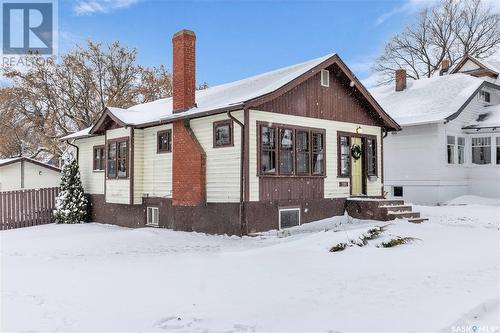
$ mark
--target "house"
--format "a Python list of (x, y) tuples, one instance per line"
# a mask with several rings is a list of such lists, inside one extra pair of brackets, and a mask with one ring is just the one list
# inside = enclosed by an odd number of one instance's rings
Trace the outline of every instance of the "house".
[(195, 34), (187, 29), (173, 35), (173, 97), (133, 106), (128, 109), (107, 107), (98, 121), (91, 127), (63, 138), (78, 147), (78, 156), (82, 182), (92, 204), (92, 217), (94, 221), (134, 227), (148, 225), (212, 233), (243, 234), (292, 226), (344, 213), (346, 198), (352, 195), (382, 196), (382, 137), (388, 132), (400, 129), (398, 124), (388, 116), (338, 56), (333, 54), (235, 82), (195, 91)]
[(500, 82), (499, 78), (500, 60), (482, 61), (466, 55), (453, 69), (449, 69), (448, 61), (444, 61), (439, 75), (429, 78), (406, 82), (406, 73), (402, 70), (397, 71), (395, 86), (389, 85), (372, 89), (371, 93), (388, 113), (402, 126), (402, 130), (387, 137), (384, 141), (384, 188), (390, 195), (421, 204), (440, 204), (459, 196), (468, 194), (489, 197), (500, 197)]
[(51, 165), (26, 157), (16, 157), (14, 158), (0, 159), (0, 192), (5, 191), (9, 191), (25, 189), (37, 189), (42, 188), (57, 187), (60, 185), (61, 175), (61, 170)]

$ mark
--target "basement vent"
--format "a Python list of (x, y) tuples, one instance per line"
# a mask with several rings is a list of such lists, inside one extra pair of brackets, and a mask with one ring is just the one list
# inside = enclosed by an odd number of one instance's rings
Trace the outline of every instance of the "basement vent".
[(297, 226), (301, 225), (300, 224), (300, 215), (301, 211), (300, 208), (288, 208), (284, 209), (279, 209), (279, 229), (287, 228)]
[(329, 87), (329, 71), (327, 70), (321, 70), (321, 86), (328, 87)]

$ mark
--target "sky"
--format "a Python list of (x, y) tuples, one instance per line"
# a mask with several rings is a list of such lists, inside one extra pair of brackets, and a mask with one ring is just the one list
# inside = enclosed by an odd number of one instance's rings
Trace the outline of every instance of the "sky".
[(414, 0), (294, 1), (186, 1), (112, 0), (60, 0), (58, 4), (59, 16), (59, 54), (63, 53), (74, 47), (74, 43), (84, 43), (86, 39), (104, 42), (120, 41), (123, 45), (138, 48), (138, 62), (148, 67), (163, 64), (170, 69), (172, 60), (171, 37), (177, 31), (184, 28), (193, 30), (197, 37), (197, 83), (208, 82), (211, 86), (243, 78), (332, 53), (337, 53), (366, 85), (372, 84), (370, 69), (373, 60), (382, 50), (385, 42), (412, 20), (419, 9), (432, 4), (434, 0)]

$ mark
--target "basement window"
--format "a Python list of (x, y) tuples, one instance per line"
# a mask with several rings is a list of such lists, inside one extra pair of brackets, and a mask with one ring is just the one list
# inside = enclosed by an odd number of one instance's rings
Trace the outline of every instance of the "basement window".
[(288, 228), (301, 225), (300, 224), (300, 215), (301, 211), (300, 208), (282, 208), (284, 209), (279, 209), (279, 229)]
[(159, 226), (159, 208), (155, 207), (147, 207), (147, 225), (152, 226)]
[(396, 197), (403, 197), (403, 187), (401, 186), (394, 186), (393, 189), (393, 196)]
[(327, 70), (321, 70), (321, 86), (325, 87), (329, 87), (329, 71)]

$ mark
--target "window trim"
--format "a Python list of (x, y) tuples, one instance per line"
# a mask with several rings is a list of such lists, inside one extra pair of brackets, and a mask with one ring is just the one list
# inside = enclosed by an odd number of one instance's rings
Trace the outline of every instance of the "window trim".
[[(130, 165), (129, 167), (130, 151), (130, 139), (127, 135), (126, 137), (122, 137), (110, 139), (106, 140), (106, 178), (110, 180), (121, 179), (129, 179)], [(127, 147), (125, 159), (126, 167), (126, 176), (118, 176), (119, 144), (126, 141)], [(116, 174), (114, 177), (110, 177), (108, 171), (108, 165), (109, 157), (108, 153), (109, 149), (109, 145), (116, 142), (116, 149), (115, 166)]]
[[(92, 167), (92, 171), (95, 172), (104, 172), (107, 166), (107, 161), (106, 146), (104, 145), (95, 145), (97, 146), (93, 146), (92, 153), (93, 151)], [(102, 152), (101, 165), (103, 168), (101, 169), (96, 169), (96, 150), (101, 148)], [(104, 160), (104, 165), (102, 165), (103, 163)]]
[[(146, 209), (146, 226), (153, 227), (159, 227), (160, 218), (159, 211), (159, 207), (155, 206), (147, 206)], [(156, 224), (150, 223), (149, 224), (149, 219), (150, 213), (149, 215), (150, 208), (153, 212), (154, 209), (156, 212), (157, 222)]]
[[(167, 130), (163, 130), (157, 131), (157, 154), (171, 153), (172, 151), (172, 130), (170, 129), (165, 129)], [(169, 140), (167, 149), (160, 149), (160, 142), (159, 140), (161, 135), (163, 135), (164, 134), (168, 134), (169, 136)]]
[[(322, 69), (320, 73), (320, 83), (322, 87), (329, 87), (329, 81), (330, 74), (329, 70), (325, 69)], [(325, 75), (326, 77), (326, 84), (323, 83), (323, 79)]]
[[(281, 213), (284, 211), (298, 211), (298, 216), (299, 224), (296, 226), (300, 226), (302, 221), (301, 220), (301, 216), (302, 210), (300, 206), (291, 206), (289, 207), (278, 207), (278, 225), (279, 229), (277, 230), (282, 230), (281, 221)], [(289, 228), (285, 228), (283, 229), (288, 229)]]
[[(223, 119), (225, 120), (215, 121), (213, 123), (213, 148), (220, 148), (233, 147), (234, 145), (234, 129), (233, 120), (229, 119)], [(230, 142), (229, 144), (217, 145), (216, 142), (216, 129), (218, 126), (222, 126), (224, 125), (229, 125), (230, 129)]]
[[(257, 177), (285, 177), (306, 178), (310, 177), (315, 178), (326, 178), (327, 174), (326, 169), (326, 158), (327, 154), (326, 143), (327, 141), (325, 129), (292, 125), (279, 123), (273, 123), (265, 121), (256, 121), (257, 131), (256, 142), (257, 140)], [(279, 146), (279, 132), (281, 128), (286, 129), (293, 129), (293, 137), (294, 145), (292, 150), (294, 158), (294, 173), (290, 174), (279, 174), (279, 155), (280, 151)], [(274, 128), (276, 132), (275, 137), (276, 171), (273, 173), (264, 173), (261, 169), (261, 156), (262, 152), (261, 145), (261, 141), (262, 127)], [(301, 175), (297, 174), (296, 143), (296, 134), (297, 130), (309, 131), (310, 138), (309, 142), (310, 156), (310, 167), (308, 175), (302, 174)], [(324, 156), (323, 165), (323, 172), (321, 175), (312, 173), (312, 134), (317, 132), (323, 134), (323, 152)]]

